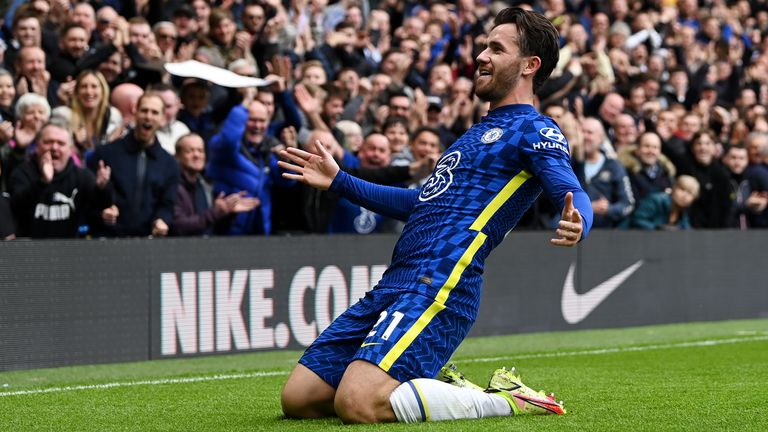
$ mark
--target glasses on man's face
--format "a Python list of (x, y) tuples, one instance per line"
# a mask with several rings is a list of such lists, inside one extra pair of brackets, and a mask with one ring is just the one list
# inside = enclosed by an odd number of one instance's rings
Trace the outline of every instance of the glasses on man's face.
[(156, 36), (158, 39), (175, 40), (177, 39), (177, 36), (169, 34), (157, 34)]

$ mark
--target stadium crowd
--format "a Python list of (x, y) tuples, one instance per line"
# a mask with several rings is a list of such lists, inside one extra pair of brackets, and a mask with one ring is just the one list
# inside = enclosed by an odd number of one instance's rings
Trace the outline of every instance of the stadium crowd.
[[(488, 111), (473, 94), (476, 55), (482, 50), (495, 12), (510, 5), (536, 9), (552, 21), (561, 33), (560, 61), (551, 77), (537, 93), (538, 109), (554, 119), (563, 131), (551, 130), (542, 145), (568, 144), (575, 173), (592, 200), (595, 228), (679, 229), (698, 228), (760, 228), (768, 226), (768, 3), (763, 0), (456, 1), (260, 0), (101, 0), (73, 3), (67, 0), (10, 1), (2, 25), (0, 84), (0, 234), (3, 238), (395, 232), (399, 224), (333, 195), (282, 178), (276, 154), (281, 148), (321, 141), (347, 172), (376, 183), (421, 188), (444, 150)], [(259, 88), (234, 88), (168, 74), (163, 64), (195, 60), (243, 75), (264, 78), (269, 84)], [(558, 218), (550, 203), (540, 199), (520, 223), (524, 228), (549, 229)]]

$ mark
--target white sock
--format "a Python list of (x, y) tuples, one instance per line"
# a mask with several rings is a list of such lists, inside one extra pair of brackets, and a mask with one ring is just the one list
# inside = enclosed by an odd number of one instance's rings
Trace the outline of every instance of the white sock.
[(400, 422), (409, 423), (424, 421), (452, 420), (457, 419), (470, 419), (499, 416), (508, 416), (512, 414), (511, 407), (505, 399), (498, 395), (485, 393), (475, 389), (458, 387), (433, 379), (415, 379), (402, 384), (394, 390), (390, 396), (390, 402), (397, 418)]

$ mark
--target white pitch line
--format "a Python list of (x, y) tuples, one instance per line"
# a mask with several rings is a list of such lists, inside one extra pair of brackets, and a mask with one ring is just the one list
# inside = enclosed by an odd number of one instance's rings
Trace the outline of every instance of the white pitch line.
[(170, 378), (151, 380), (120, 382), (106, 383), (102, 384), (56, 387), (52, 387), (48, 388), (0, 392), (0, 397), (63, 392), (83, 390), (102, 389), (148, 385), (176, 384), (202, 382), (236, 379), (262, 377), (288, 375), (288, 371), (273, 371), (271, 372), (258, 372), (238, 374), (191, 377), (179, 378)]
[(456, 363), (477, 363), (490, 362), (514, 359), (525, 359), (548, 358), (609, 354), (627, 352), (634, 352), (655, 350), (696, 347), (702, 347), (729, 344), (759, 341), (768, 341), (768, 336), (762, 336), (722, 339), (666, 344), (609, 348), (579, 351), (572, 351), (516, 355), (481, 358), (455, 358)]
[[(475, 363), (490, 362), (514, 359), (527, 359), (610, 354), (626, 352), (635, 352), (668, 349), (711, 346), (760, 341), (768, 341), (768, 335), (760, 336), (678, 343), (641, 346), (636, 346), (577, 351), (572, 351), (495, 357), (477, 358), (466, 358), (454, 359), (458, 363)], [(257, 372), (237, 374), (204, 376), (121, 382), (87, 385), (58, 387), (0, 392), (0, 397), (55, 393), (84, 390), (92, 390), (149, 385), (179, 384), (237, 379), (288, 375), (288, 371), (271, 371), (269, 372)]]

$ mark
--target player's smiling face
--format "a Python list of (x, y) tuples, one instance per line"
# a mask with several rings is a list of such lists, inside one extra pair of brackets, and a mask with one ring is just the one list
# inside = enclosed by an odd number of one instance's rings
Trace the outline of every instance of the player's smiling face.
[(486, 44), (486, 48), (477, 56), (478, 67), (475, 77), (475, 91), (478, 97), (485, 101), (490, 101), (492, 106), (510, 93), (517, 85), (520, 78), (524, 59), (520, 57), (518, 41), (519, 37), (516, 25), (512, 24), (504, 24), (496, 27), (490, 32)]

